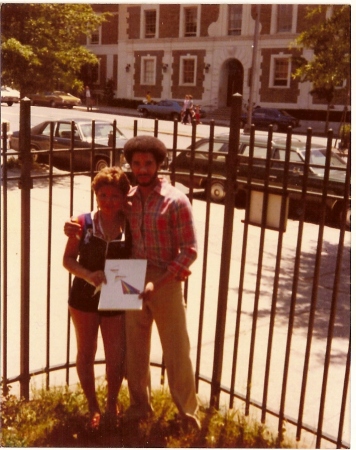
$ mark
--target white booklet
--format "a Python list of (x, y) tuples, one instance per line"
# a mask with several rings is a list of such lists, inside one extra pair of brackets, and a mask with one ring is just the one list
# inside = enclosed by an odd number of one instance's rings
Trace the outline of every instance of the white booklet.
[(142, 299), (138, 298), (139, 294), (143, 291), (145, 282), (147, 264), (147, 260), (135, 259), (108, 259), (105, 263), (105, 272), (107, 283), (102, 283), (98, 310), (124, 310), (133, 309), (138, 310), (142, 309)]

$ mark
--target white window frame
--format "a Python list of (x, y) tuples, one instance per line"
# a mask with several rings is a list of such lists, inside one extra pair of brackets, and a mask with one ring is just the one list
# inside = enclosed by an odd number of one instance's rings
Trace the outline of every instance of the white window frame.
[[(197, 74), (197, 56), (195, 55), (189, 55), (189, 54), (180, 57), (180, 64), (179, 81), (179, 85), (182, 86), (196, 86)], [(186, 60), (194, 60), (194, 81), (191, 83), (184, 83), (184, 61)]]
[(98, 38), (98, 42), (92, 42), (92, 35), (95, 33), (91, 33), (90, 36), (87, 36), (87, 45), (90, 46), (92, 45), (95, 46), (101, 45), (102, 35), (102, 26), (100, 25), (97, 30)]
[(283, 32), (278, 31), (277, 27), (278, 21), (278, 4), (272, 4), (271, 26), (270, 34), (275, 34), (281, 34), (280, 35), (292, 33), (296, 33), (297, 27), (298, 5), (299, 4), (293, 4), (292, 13), (292, 27), (291, 31)]
[(238, 36), (242, 35), (243, 17), (243, 4), (238, 4), (238, 6), (241, 6), (241, 22), (240, 33), (234, 34), (229, 34), (230, 29), (231, 30), (229, 26), (230, 24), (230, 8), (233, 6), (237, 6), (237, 4), (229, 4), (231, 5), (227, 5), (227, 35), (230, 36)]
[[(159, 7), (151, 4), (146, 4), (148, 5), (141, 5), (141, 16), (140, 33), (141, 39), (149, 39), (158, 38), (159, 36)], [(152, 11), (155, 10), (156, 12), (156, 29), (155, 36), (150, 37), (146, 37), (146, 11)]]
[[(180, 7), (180, 24), (179, 22), (180, 28), (179, 33), (180, 37), (185, 38), (189, 38), (200, 37), (201, 12), (201, 5), (199, 4), (181, 4)], [(197, 28), (196, 35), (194, 36), (185, 36), (185, 11), (186, 9), (190, 9), (193, 8), (197, 10)]]
[[(143, 85), (153, 86), (155, 85), (157, 65), (157, 60), (156, 56), (152, 56), (146, 55), (148, 56), (143, 56), (141, 59), (141, 65), (140, 84)], [(145, 82), (145, 61), (153, 61), (153, 79), (152, 84)]]
[[(292, 55), (281, 54), (271, 55), (270, 73), (269, 80), (269, 88), (280, 89), (286, 89), (290, 88), (291, 72), (291, 61)], [(274, 84), (275, 76), (275, 63), (277, 59), (280, 60), (280, 59), (284, 59), (288, 61), (288, 73), (287, 84), (284, 86), (277, 86)]]

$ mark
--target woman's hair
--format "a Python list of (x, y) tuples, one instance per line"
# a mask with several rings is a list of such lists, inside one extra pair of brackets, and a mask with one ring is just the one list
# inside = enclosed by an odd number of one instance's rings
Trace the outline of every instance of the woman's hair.
[(97, 173), (92, 182), (92, 189), (96, 194), (101, 187), (109, 185), (117, 187), (125, 196), (129, 192), (130, 186), (129, 180), (126, 175), (120, 167), (105, 167)]

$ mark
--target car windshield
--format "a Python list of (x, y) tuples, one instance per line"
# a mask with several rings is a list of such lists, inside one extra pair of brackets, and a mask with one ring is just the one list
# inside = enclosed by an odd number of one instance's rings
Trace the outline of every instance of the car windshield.
[[(107, 139), (109, 135), (109, 134), (113, 132), (113, 128), (112, 124), (108, 123), (95, 123), (95, 139), (98, 140), (103, 139)], [(81, 125), (81, 129), (86, 141), (90, 142), (91, 141), (92, 133), (92, 123), (87, 123), (89, 124), (85, 124)], [(117, 137), (120, 137), (119, 138), (123, 137), (123, 135), (120, 130), (116, 127)]]
[[(316, 149), (311, 151), (310, 158), (310, 165), (316, 165), (325, 166), (326, 162), (326, 148), (324, 149)], [(331, 154), (330, 167), (331, 169), (335, 167), (346, 169), (346, 164), (343, 159), (333, 153)], [(320, 167), (313, 167), (313, 171), (320, 175), (324, 175), (324, 169)], [(304, 161), (305, 159), (305, 151), (301, 151), (301, 155)]]
[(289, 117), (292, 117), (289, 113), (284, 110), (281, 110), (279, 111), (281, 115)]

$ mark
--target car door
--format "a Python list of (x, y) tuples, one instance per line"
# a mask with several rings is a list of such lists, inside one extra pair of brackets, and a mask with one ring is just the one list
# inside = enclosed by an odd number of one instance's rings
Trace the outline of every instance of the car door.
[[(71, 146), (71, 122), (65, 121), (59, 121), (56, 126), (54, 141), (55, 139), (55, 148), (60, 149), (66, 150), (62, 152), (56, 152), (54, 160), (57, 163), (68, 169), (70, 168), (70, 152), (69, 150)], [(84, 153), (78, 150), (79, 148), (83, 147), (79, 131), (76, 124), (74, 126), (74, 143), (73, 164), (74, 168), (80, 169), (83, 165), (83, 161), (85, 157)], [(89, 145), (84, 145), (86, 148)]]
[(266, 114), (263, 108), (257, 108), (253, 111), (252, 118), (252, 123), (257, 127), (264, 127), (266, 123), (267, 119), (266, 118)]
[[(204, 186), (209, 170), (209, 139), (204, 140), (196, 143), (194, 158), (194, 187), (197, 188)], [(213, 152), (216, 152), (220, 154), (213, 154), (212, 171), (211, 169), (212, 178), (221, 178), (226, 176), (226, 156), (228, 152), (228, 145), (226, 141), (215, 140), (213, 144)], [(190, 181), (191, 151), (183, 151), (176, 157), (176, 181), (190, 187)]]
[(254, 182), (262, 186), (264, 182), (265, 178), (266, 170), (267, 146), (260, 146), (256, 144), (253, 149), (253, 159), (251, 165), (249, 161), (250, 149), (250, 144), (243, 144), (240, 149), (240, 153), (238, 159), (238, 170), (237, 181), (244, 187), (246, 183), (249, 178)]
[(154, 105), (153, 106), (153, 110), (156, 117), (164, 117), (167, 111), (167, 102), (165, 101), (161, 101)]

